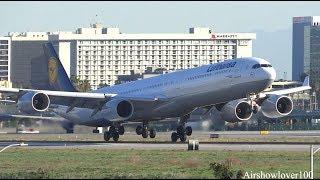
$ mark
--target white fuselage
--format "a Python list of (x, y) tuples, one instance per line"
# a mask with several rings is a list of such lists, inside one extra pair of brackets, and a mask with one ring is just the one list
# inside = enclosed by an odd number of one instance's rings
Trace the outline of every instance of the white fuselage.
[[(99, 93), (113, 93), (122, 98), (151, 98), (166, 99), (166, 102), (148, 104), (148, 103), (137, 106), (133, 106), (135, 110), (134, 115), (127, 121), (155, 120), (172, 117), (180, 117), (197, 107), (228, 102), (236, 99), (243, 98), (252, 93), (259, 93), (269, 86), (274, 81), (276, 74), (274, 68), (271, 67), (270, 63), (262, 59), (249, 57), (251, 58), (240, 58), (219, 63), (201, 66), (196, 68), (178, 71), (132, 82), (99, 89), (92, 92)], [(53, 109), (57, 114), (77, 124), (82, 124), (92, 126), (103, 126), (105, 121), (113, 121), (112, 119), (108, 119), (107, 115), (109, 110), (108, 108), (104, 108), (93, 116), (91, 116), (93, 109), (83, 108), (75, 108), (66, 114), (67, 106), (58, 106)], [(256, 64), (263, 64), (263, 67), (252, 67)]]

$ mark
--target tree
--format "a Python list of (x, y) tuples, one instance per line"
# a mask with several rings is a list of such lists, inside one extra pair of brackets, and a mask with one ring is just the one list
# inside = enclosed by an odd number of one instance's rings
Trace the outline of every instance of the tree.
[(77, 86), (78, 85), (80, 81), (79, 77), (75, 76), (76, 75), (71, 75), (70, 79), (74, 86)]
[(76, 89), (81, 92), (86, 92), (91, 90), (91, 86), (88, 80), (80, 80), (80, 78), (74, 75), (71, 75), (70, 79)]
[(79, 88), (78, 86), (79, 91), (84, 92), (90, 91), (91, 90), (91, 86), (88, 80), (82, 80), (80, 83)]

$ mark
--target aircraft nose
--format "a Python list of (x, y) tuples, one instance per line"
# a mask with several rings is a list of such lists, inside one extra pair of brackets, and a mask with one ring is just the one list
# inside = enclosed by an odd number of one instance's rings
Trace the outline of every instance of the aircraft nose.
[(273, 80), (275, 80), (276, 76), (276, 72), (274, 68), (272, 67), (268, 67), (270, 68), (264, 68), (265, 73), (268, 79)]

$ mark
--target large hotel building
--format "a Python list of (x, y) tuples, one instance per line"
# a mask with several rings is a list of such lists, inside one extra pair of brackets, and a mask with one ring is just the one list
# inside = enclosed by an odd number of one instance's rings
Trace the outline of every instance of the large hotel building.
[(43, 56), (43, 52), (41, 44), (48, 41), (52, 42), (69, 76), (73, 75), (77, 76), (82, 80), (87, 80), (90, 82), (92, 89), (97, 89), (100, 84), (114, 85), (119, 75), (129, 75), (133, 73), (144, 73), (147, 69), (154, 69), (163, 68), (167, 70), (172, 70), (192, 68), (206, 64), (219, 62), (221, 60), (252, 56), (252, 40), (256, 38), (255, 33), (219, 33), (213, 32), (208, 28), (190, 28), (188, 33), (175, 33), (129, 34), (120, 32), (119, 28), (104, 28), (99, 24), (94, 24), (89, 28), (79, 28), (74, 32), (46, 32), (9, 33), (12, 41), (12, 52), (11, 67), (15, 72), (12, 71), (11, 80), (14, 86), (24, 86), (40, 88), (47, 80), (47, 76), (41, 74), (46, 73), (46, 61)]
[(8, 81), (10, 78), (10, 71), (9, 67), (10, 61), (11, 55), (10, 57), (11, 49), (11, 42), (9, 37), (0, 37), (0, 81)]

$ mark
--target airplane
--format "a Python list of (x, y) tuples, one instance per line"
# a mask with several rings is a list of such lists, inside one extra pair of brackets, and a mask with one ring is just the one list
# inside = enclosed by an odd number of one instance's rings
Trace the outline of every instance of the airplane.
[(115, 142), (119, 140), (119, 135), (123, 135), (125, 130), (123, 125), (127, 123), (141, 123), (136, 128), (136, 133), (144, 138), (155, 138), (157, 132), (149, 126), (149, 122), (156, 121), (162, 121), (168, 118), (179, 117), (177, 130), (171, 134), (171, 141), (176, 143), (179, 138), (182, 143), (192, 134), (192, 128), (186, 125), (192, 111), (199, 107), (204, 107), (209, 111), (214, 108), (219, 111), (223, 120), (229, 122), (246, 121), (250, 119), (253, 113), (260, 111), (267, 117), (275, 118), (288, 115), (292, 111), (293, 102), (286, 94), (310, 89), (308, 76), (305, 80), (303, 86), (270, 92), (262, 93), (275, 80), (276, 74), (275, 70), (267, 60), (254, 57), (246, 57), (226, 60), (221, 62), (169, 73), (149, 78), (102, 88), (88, 92), (78, 92), (69, 79), (51, 43), (47, 42), (43, 46), (48, 63), (49, 90), (14, 88), (0, 88), (0, 92), (7, 93), (17, 93), (16, 103), (19, 110), (25, 113), (43, 112), (49, 109), (58, 115), (76, 124), (97, 127), (108, 127), (104, 134), (104, 140), (108, 141), (112, 138)]

